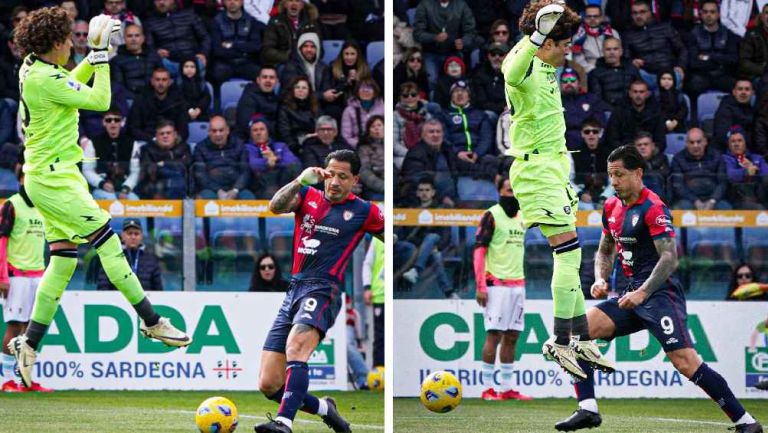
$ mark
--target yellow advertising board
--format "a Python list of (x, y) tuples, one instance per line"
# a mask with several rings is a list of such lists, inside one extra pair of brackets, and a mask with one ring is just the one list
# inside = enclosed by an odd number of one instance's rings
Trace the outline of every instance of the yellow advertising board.
[(272, 213), (269, 209), (269, 200), (196, 200), (195, 207), (196, 210), (195, 215), (198, 217), (293, 217), (293, 213), (279, 215)]
[(100, 207), (108, 211), (112, 217), (120, 218), (129, 217), (169, 217), (180, 218), (183, 213), (182, 200), (96, 200)]

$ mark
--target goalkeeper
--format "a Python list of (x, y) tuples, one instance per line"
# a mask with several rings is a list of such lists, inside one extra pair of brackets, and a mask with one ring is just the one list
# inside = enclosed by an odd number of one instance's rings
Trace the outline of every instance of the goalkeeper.
[(565, 63), (565, 56), (570, 52), (571, 36), (578, 26), (580, 17), (561, 1), (543, 0), (526, 5), (518, 25), (525, 35), (505, 58), (502, 65), (507, 103), (513, 112), (508, 155), (515, 157), (509, 177), (527, 227), (538, 226), (553, 250), (554, 264), (551, 286), (554, 303), (554, 336), (544, 343), (542, 350), (546, 358), (554, 360), (578, 381), (587, 377), (578, 363), (579, 358), (604, 371), (613, 371), (613, 365), (602, 357), (596, 345), (589, 338), (584, 299), (580, 284), (581, 251), (575, 228), (575, 212), (578, 199), (569, 182), (570, 158), (566, 155), (565, 134), (566, 129), (556, 69)]
[[(191, 339), (156, 313), (124, 256), (120, 241), (110, 228), (108, 214), (101, 209), (89, 193), (88, 186), (77, 165), (83, 158), (83, 152), (78, 144), (78, 109), (106, 111), (111, 101), (108, 49), (110, 40), (120, 29), (120, 22), (105, 15), (94, 16), (89, 25), (88, 43), (92, 51), (71, 73), (62, 68), (70, 56), (72, 22), (63, 8), (53, 7), (32, 11), (16, 28), (15, 41), (25, 57), (19, 72), (20, 92), (20, 115), (25, 138), (25, 191), (44, 219), (45, 237), (50, 247), (50, 261), (40, 281), (29, 325), (24, 334), (11, 340), (7, 346), (16, 359), (21, 378), (27, 388), (33, 384), (31, 376), (38, 345), (50, 325), (61, 297), (77, 266), (77, 244), (88, 242), (96, 249), (109, 280), (122, 292), (141, 318), (141, 330), (145, 336), (159, 340), (170, 346), (182, 347), (191, 343)], [(93, 74), (93, 87), (85, 85)]]

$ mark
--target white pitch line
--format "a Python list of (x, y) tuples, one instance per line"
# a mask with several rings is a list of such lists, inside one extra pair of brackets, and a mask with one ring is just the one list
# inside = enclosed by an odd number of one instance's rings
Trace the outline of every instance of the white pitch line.
[[(715, 426), (732, 426), (734, 423), (729, 423), (709, 421), (705, 421), (684, 419), (677, 419), (654, 417), (638, 417), (641, 419), (647, 419), (660, 421), (667, 422), (672, 422), (690, 424), (712, 425)], [(634, 418), (633, 416), (629, 418)]]
[[(351, 424), (350, 423), (351, 427), (363, 429), (374, 430), (384, 430), (384, 427), (379, 425), (357, 424)], [(184, 410), (176, 409), (178, 410), (166, 409), (168, 410), (160, 409), (153, 409), (157, 412), (174, 413), (189, 415), (193, 415), (197, 412), (194, 411)], [(263, 420), (268, 420), (268, 418), (264, 416), (248, 415), (240, 413), (239, 417), (244, 419)], [(323, 422), (319, 421), (301, 419), (297, 419), (293, 422), (297, 423), (312, 424), (325, 425)]]

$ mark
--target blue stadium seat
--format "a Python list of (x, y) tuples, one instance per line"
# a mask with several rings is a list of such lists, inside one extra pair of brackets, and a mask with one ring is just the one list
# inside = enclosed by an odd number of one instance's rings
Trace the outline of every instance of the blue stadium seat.
[(251, 82), (247, 80), (232, 80), (222, 83), (220, 90), (221, 110), (224, 111), (229, 108), (236, 107), (246, 85)]
[(322, 45), (323, 54), (322, 61), (329, 65), (338, 56), (344, 43), (344, 40), (323, 40)]
[(667, 133), (666, 136), (666, 146), (665, 153), (672, 156), (676, 154), (681, 150), (685, 148), (686, 140), (686, 134), (680, 133)]
[(470, 57), (470, 69), (474, 69), (480, 62), (481, 61), (480, 56), (480, 51), (479, 49), (475, 49), (471, 52)]
[(604, 113), (606, 121), (606, 125), (603, 126), (607, 126), (607, 122), (610, 120), (612, 113), (612, 111), (605, 111)]
[(692, 110), (691, 103), (690, 99), (688, 95), (684, 93), (681, 94), (683, 98), (686, 103), (688, 109), (687, 118), (686, 117), (687, 122), (691, 122)]
[(689, 255), (696, 255), (702, 247), (717, 246), (732, 250), (735, 253), (737, 249), (735, 231), (733, 228), (687, 228), (687, 246), (686, 250)]
[(205, 85), (207, 90), (208, 90), (210, 96), (209, 111), (213, 112), (214, 108), (214, 103), (215, 95), (213, 87), (211, 83), (207, 81), (205, 81)]
[(716, 112), (723, 97), (727, 95), (727, 93), (721, 92), (710, 92), (699, 95), (697, 102), (697, 108), (698, 112), (697, 117), (699, 123), (704, 122), (702, 121), (713, 119)]
[(368, 64), (371, 70), (378, 62), (384, 58), (384, 47), (385, 49), (384, 41), (375, 41), (369, 43), (367, 47), (366, 58)]
[(409, 8), (406, 12), (409, 24), (412, 26), (415, 20), (416, 8)]
[(275, 231), (268, 234), (269, 246), (268, 251), (278, 259), (282, 263), (290, 263), (292, 257), (293, 237), (293, 230), (289, 231)]
[(188, 133), (189, 133), (187, 141), (192, 147), (192, 150), (194, 150), (194, 145), (203, 140), (207, 138), (207, 135), (209, 127), (209, 122), (190, 122), (188, 125)]

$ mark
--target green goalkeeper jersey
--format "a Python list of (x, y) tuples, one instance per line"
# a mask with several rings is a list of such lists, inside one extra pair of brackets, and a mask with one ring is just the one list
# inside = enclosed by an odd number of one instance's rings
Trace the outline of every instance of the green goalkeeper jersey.
[(556, 68), (544, 62), (535, 56), (538, 47), (530, 41), (529, 37), (525, 36), (516, 44), (505, 58), (501, 67), (504, 78), (507, 103), (514, 112), (510, 129), (510, 147), (506, 154), (518, 157), (530, 153), (556, 153), (566, 151), (565, 138), (566, 127), (559, 87), (556, 76)]
[[(110, 79), (108, 64), (93, 66), (85, 59), (71, 72), (59, 66), (46, 62), (33, 53), (25, 58), (19, 72), (21, 100), (20, 112), (25, 139), (24, 164), (23, 169), (25, 173), (38, 173), (52, 170), (54, 163), (63, 167), (77, 164), (83, 157), (83, 152), (78, 142), (79, 133), (78, 128), (79, 115), (78, 108), (96, 111), (107, 111), (111, 100)], [(93, 88), (85, 85), (95, 72)]]

